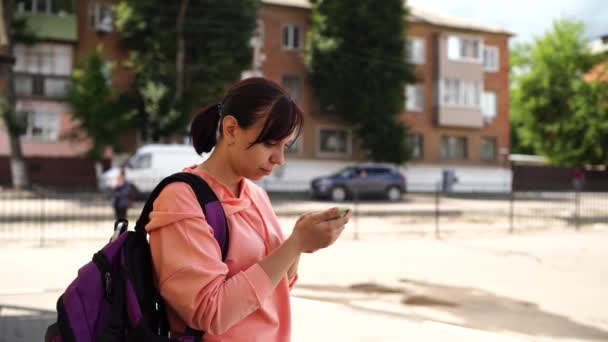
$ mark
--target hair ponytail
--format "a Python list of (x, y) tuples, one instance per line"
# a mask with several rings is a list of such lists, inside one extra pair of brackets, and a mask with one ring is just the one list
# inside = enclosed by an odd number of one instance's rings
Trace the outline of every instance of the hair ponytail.
[(287, 91), (271, 80), (259, 77), (254, 77), (239, 81), (230, 87), (223, 97), (221, 102), (207, 106), (196, 114), (191, 125), (191, 139), (194, 147), (198, 154), (210, 151), (217, 144), (219, 136), (217, 134), (220, 118), (226, 115), (233, 116), (241, 129), (248, 129), (261, 119), (265, 122), (257, 138), (250, 146), (258, 143), (283, 140), (295, 132), (295, 137), (299, 136), (303, 123), (303, 112), (289, 96)]
[(206, 107), (199, 111), (195, 116), (191, 124), (191, 129), (190, 131), (192, 143), (197, 153), (200, 154), (210, 152), (213, 147), (217, 144), (217, 131), (220, 119), (220, 107), (217, 103)]

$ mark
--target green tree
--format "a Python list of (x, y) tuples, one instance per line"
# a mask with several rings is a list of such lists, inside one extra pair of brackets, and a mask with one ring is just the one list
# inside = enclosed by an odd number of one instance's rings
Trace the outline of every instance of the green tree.
[(123, 46), (131, 53), (126, 65), (134, 71), (135, 76), (132, 95), (138, 111), (142, 136), (146, 141), (157, 141), (162, 138), (177, 133), (183, 133), (194, 109), (219, 98), (228, 84), (234, 82), (251, 63), (252, 53), (249, 41), (254, 31), (259, 0), (208, 0), (202, 1), (126, 0), (116, 6), (117, 19), (116, 23), (123, 39)]
[(73, 71), (70, 85), (67, 92), (67, 99), (72, 108), (72, 115), (79, 123), (65, 136), (72, 140), (91, 141), (91, 146), (87, 154), (89, 158), (98, 161), (102, 159), (106, 147), (112, 147), (120, 151), (119, 140), (120, 136), (128, 129), (134, 115), (133, 111), (126, 110), (117, 97), (113, 93), (111, 86), (108, 81), (107, 75), (111, 74), (112, 64), (104, 60), (100, 48), (84, 58), (80, 66)]
[[(20, 142), (20, 136), (24, 134), (27, 127), (27, 113), (16, 110), (16, 99), (14, 85), (14, 81), (12, 65), (5, 68), (5, 86), (4, 93), (0, 101), (0, 117), (4, 122), (9, 140), (11, 153), (10, 162), (11, 173), (13, 186), (17, 188), (25, 187), (29, 185), (29, 179)], [(14, 16), (15, 9), (13, 0), (3, 0), (0, 9), (0, 32), (2, 36), (0, 38), (1, 49), (13, 57), (14, 43), (22, 43), (30, 45), (36, 42), (36, 38), (33, 32), (28, 28), (26, 18)]]
[(402, 163), (408, 159), (410, 154), (406, 143), (407, 127), (396, 118), (403, 111), (405, 83), (412, 83), (415, 79), (413, 67), (406, 62), (405, 36), (408, 11), (402, 0), (388, 0), (379, 5), (377, 1), (369, 0), (354, 1), (340, 0), (312, 2), (313, 27), (309, 37), (308, 60), (312, 83), (319, 101), (322, 113), (335, 116), (353, 126), (361, 143), (361, 148), (369, 153), (369, 157), (374, 160)]
[(591, 54), (588, 48), (588, 42), (583, 38), (584, 26), (582, 22), (567, 19), (555, 20), (551, 30), (531, 44), (516, 45), (512, 55), (513, 72), (512, 99), (512, 119), (517, 150), (529, 151), (531, 149), (546, 157), (554, 164), (567, 166), (608, 164), (608, 83), (595, 80), (585, 80), (585, 76), (594, 65), (601, 62), (598, 56)]

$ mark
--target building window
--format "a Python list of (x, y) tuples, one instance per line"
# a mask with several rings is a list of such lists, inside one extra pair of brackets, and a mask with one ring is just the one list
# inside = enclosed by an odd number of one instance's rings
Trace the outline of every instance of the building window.
[(257, 18), (256, 23), (256, 29), (255, 29), (253, 37), (259, 48), (262, 48), (264, 45), (265, 33), (264, 28), (264, 24), (263, 20)]
[(483, 117), (485, 122), (489, 122), (496, 116), (497, 112), (497, 97), (496, 92), (488, 91), (484, 91), (482, 99), (482, 111)]
[(481, 81), (468, 81), (456, 79), (445, 79), (441, 81), (441, 87), (440, 91), (441, 95), (441, 105), (473, 108), (480, 108), (481, 104)]
[(441, 143), (440, 154), (442, 159), (447, 160), (462, 160), (467, 159), (467, 137), (450, 136), (441, 136)]
[(496, 159), (496, 153), (497, 147), (496, 138), (490, 137), (483, 137), (481, 143), (481, 159), (484, 161), (495, 161)]
[(17, 44), (14, 49), (16, 60), (14, 68), (15, 74), (15, 88), (17, 96), (34, 96), (65, 97), (67, 89), (66, 88), (69, 83), (69, 78), (72, 68), (72, 49), (70, 46), (53, 44), (37, 44), (30, 47), (21, 44)]
[(282, 83), (283, 87), (287, 90), (292, 99), (297, 102), (299, 96), (300, 88), (300, 77), (296, 75), (283, 75), (282, 78)]
[(498, 47), (494, 46), (485, 46), (484, 49), (484, 70), (490, 72), (495, 72), (499, 70), (499, 52)]
[(410, 151), (410, 156), (412, 160), (419, 160), (423, 159), (424, 155), (424, 136), (421, 134), (410, 134), (408, 138), (407, 144)]
[(424, 89), (423, 84), (416, 84), (412, 85), (406, 85), (405, 92), (405, 105), (406, 111), (411, 112), (422, 112), (424, 109)]
[(44, 87), (43, 96), (51, 97), (56, 98), (61, 98), (67, 96), (67, 88), (70, 83), (69, 79), (65, 78), (58, 78), (44, 77)]
[(30, 75), (22, 75), (16, 74), (14, 77), (14, 81), (15, 95), (20, 96), (33, 96), (33, 77)]
[(20, 44), (15, 45), (15, 54), (16, 62), (14, 67), (14, 71), (19, 72), (23, 72), (32, 74), (55, 75), (69, 76), (72, 68), (72, 52), (71, 47), (63, 45), (45, 44), (37, 44), (30, 47)]
[(447, 43), (448, 57), (450, 60), (461, 61), (467, 61), (481, 63), (482, 61), (482, 44), (480, 39), (476, 38), (463, 37), (455, 36), (448, 36)]
[(300, 27), (292, 24), (288, 24), (283, 26), (282, 35), (283, 35), (282, 40), (282, 44), (284, 49), (296, 50), (300, 49), (302, 45), (302, 40), (301, 42), (302, 37)]
[(59, 116), (57, 113), (41, 112), (30, 112), (28, 115), (28, 123), (25, 135), (25, 138), (29, 140), (44, 141), (57, 141), (59, 134)]
[(296, 140), (290, 144), (291, 145), (286, 146), (285, 153), (290, 154), (298, 154), (302, 152), (302, 146), (303, 148), (302, 141), (302, 135), (298, 136)]
[(44, 14), (53, 14), (58, 13), (58, 10), (54, 0), (23, 0), (21, 1), (17, 1), (16, 7), (17, 11), (21, 13)]
[(408, 62), (415, 64), (424, 64), (425, 60), (425, 42), (423, 38), (419, 38), (407, 37), (407, 50)]
[(36, 74), (18, 74), (16, 73), (14, 78), (15, 90), (15, 94), (18, 96), (33, 96), (52, 97), (56, 98), (65, 97), (67, 94), (67, 87), (70, 82), (70, 78), (63, 76), (52, 76)]
[(351, 135), (350, 130), (346, 129), (336, 128), (320, 128), (319, 131), (319, 150), (318, 150), (320, 154), (340, 155), (350, 155), (351, 151)]
[(95, 31), (104, 32), (113, 32), (113, 20), (112, 5), (108, 3), (103, 3), (91, 1), (88, 8), (89, 24), (90, 28)]

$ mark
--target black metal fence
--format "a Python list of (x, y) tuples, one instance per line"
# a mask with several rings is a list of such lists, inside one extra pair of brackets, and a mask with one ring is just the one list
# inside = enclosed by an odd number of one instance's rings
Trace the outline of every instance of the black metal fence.
[[(608, 224), (608, 193), (598, 192), (528, 192), (494, 193), (475, 190), (484, 187), (470, 186), (472, 190), (447, 193), (439, 191), (423, 193), (407, 193), (397, 203), (381, 199), (352, 198), (344, 203), (313, 199), (308, 193), (300, 191), (270, 193), (275, 212), (285, 227), (289, 227), (300, 214), (311, 211), (322, 210), (335, 205), (350, 207), (353, 211), (352, 227), (349, 231), (352, 237), (356, 239), (385, 234), (415, 234), (442, 237), (458, 234), (481, 234), (495, 232), (508, 233), (552, 229), (580, 229)], [(108, 239), (113, 228), (114, 214), (109, 195), (97, 192), (40, 190), (34, 191), (17, 191), (6, 189), (0, 191), (0, 242), (35, 242), (41, 246), (56, 241), (96, 239)], [(135, 222), (144, 203), (139, 200), (128, 211), (129, 222)]]

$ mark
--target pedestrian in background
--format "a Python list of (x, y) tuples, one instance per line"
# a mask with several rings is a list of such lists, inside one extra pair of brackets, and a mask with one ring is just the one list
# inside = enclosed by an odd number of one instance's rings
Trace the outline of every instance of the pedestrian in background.
[(134, 192), (132, 184), (126, 180), (125, 170), (121, 167), (112, 187), (112, 205), (114, 209), (115, 215), (115, 220), (123, 219), (127, 219), (127, 212), (131, 204), (134, 199)]

